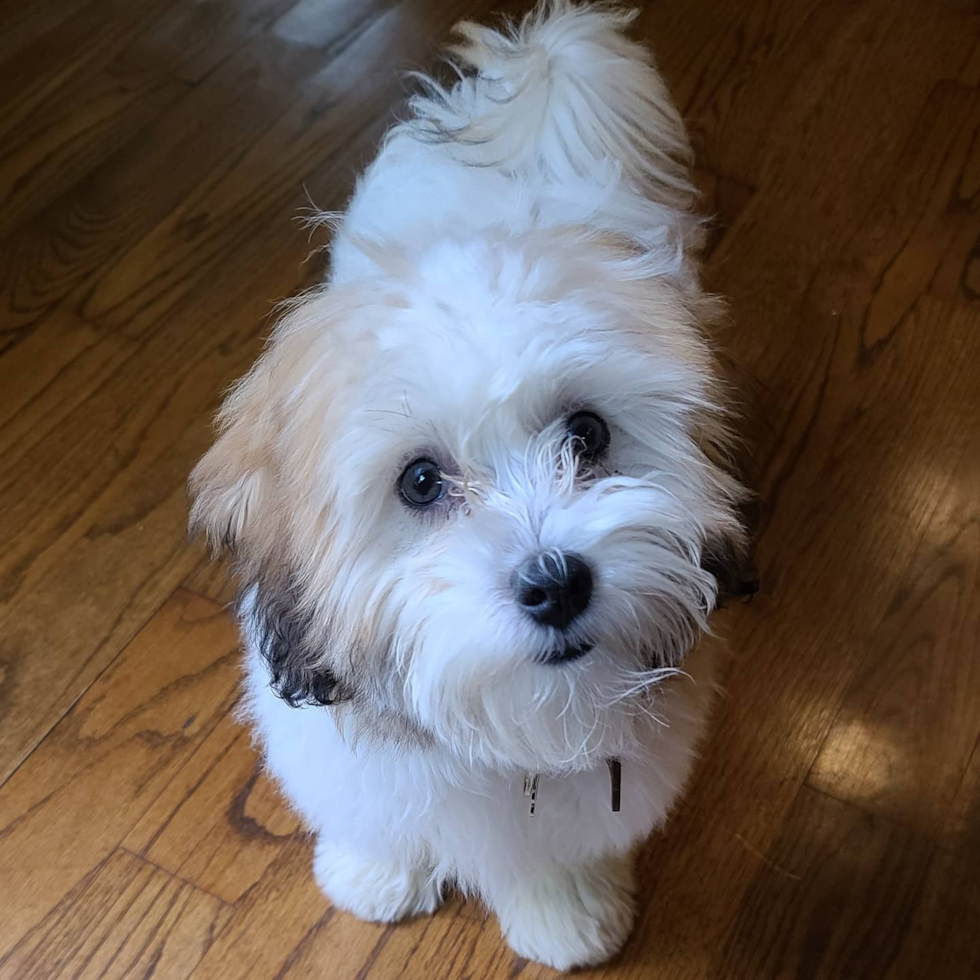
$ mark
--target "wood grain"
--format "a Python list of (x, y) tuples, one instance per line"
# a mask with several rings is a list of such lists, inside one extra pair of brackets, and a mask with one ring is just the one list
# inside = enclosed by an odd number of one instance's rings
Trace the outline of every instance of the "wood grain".
[(126, 362), (137, 346), (118, 334), (105, 332), (60, 308), (19, 344), (7, 350), (0, 360), (0, 389), (5, 393), (0, 406), (0, 448), (7, 466), (47, 437), (70, 418), (72, 413)]
[(58, 904), (71, 889), (112, 852), (209, 731), (229, 709), (237, 693), (237, 635), (222, 610), (205, 599), (178, 591), (91, 688), (46, 740), (0, 789), (0, 876), (7, 894), (15, 896), (0, 918), (0, 958), (12, 948)]
[[(897, 589), (881, 626), (872, 639), (868, 657), (844, 698), (838, 714), (808, 778), (809, 784), (837, 797), (859, 804), (863, 809), (907, 824), (937, 839), (980, 732), (980, 500), (980, 455), (967, 448), (959, 464), (949, 472), (942, 495), (934, 498), (932, 519)], [(970, 391), (961, 391), (964, 408), (972, 403), (980, 413), (978, 390), (973, 384)], [(975, 331), (980, 325), (980, 316), (963, 325)]]
[(116, 850), (58, 903), (0, 963), (0, 978), (7, 980), (69, 976), (81, 980), (120, 980), (124, 978), (158, 976), (173, 980), (187, 979), (232, 914), (232, 910), (214, 897), (121, 850)]
[(718, 980), (742, 980), (761, 977), (856, 978), (867, 980), (888, 976), (904, 938), (933, 844), (879, 818), (803, 787), (790, 811), (776, 842), (760, 862), (759, 871), (743, 897), (730, 936), (705, 975)]
[[(227, 610), (235, 586), (185, 535), (184, 478), (210, 439), (209, 419), (226, 387), (258, 354), (273, 303), (322, 274), (295, 216), (310, 203), (336, 209), (408, 91), (398, 72), (428, 65), (454, 19), (525, 8), (521, 0), (32, 0), (0, 0), (0, 672), (0, 978), (123, 977), (545, 980), (555, 974), (513, 956), (478, 905), (451, 898), (435, 916), (388, 928), (357, 922), (330, 907), (310, 878), (311, 843), (270, 782), (235, 715), (238, 642)], [(728, 648), (724, 694), (685, 803), (639, 855), (641, 905), (636, 932), (620, 958), (586, 977), (686, 980), (775, 977), (970, 980), (980, 974), (980, 748), (980, 537), (980, 10), (969, 0), (664, 0), (641, 4), (636, 33), (649, 41), (691, 127), (705, 204), (713, 213), (705, 278), (732, 306), (723, 342), (751, 389), (754, 477), (759, 490), (761, 595), (717, 618)]]
[(237, 584), (234, 575), (231, 561), (226, 556), (212, 557), (201, 544), (199, 562), (183, 582), (183, 587), (195, 592), (223, 605), (229, 606), (233, 603), (237, 590)]
[[(9, 232), (110, 157), (188, 91), (293, 5), (297, 0), (246, 0), (233, 4), (193, 4), (156, 0), (137, 4), (99, 1), (86, 4), (59, 22), (49, 14), (52, 29), (40, 33), (13, 56), (0, 63), (0, 86), (16, 84), (14, 80), (29, 79), (32, 84), (18, 86), (17, 97), (10, 99), (0, 120), (0, 203), (0, 235)], [(76, 46), (83, 36), (87, 43), (81, 50)]]
[(980, 745), (974, 749), (972, 758), (927, 871), (926, 877), (909, 928), (905, 930), (903, 945), (895, 959), (891, 976), (905, 980), (926, 976), (972, 977), (980, 974), (980, 945), (976, 940), (976, 924), (980, 919)]
[(298, 818), (286, 808), (274, 785), (261, 771), (260, 762), (248, 732), (230, 715), (225, 715), (123, 841), (125, 847), (165, 869), (190, 880), (230, 903), (237, 902), (260, 878), (288, 842), (300, 835)]
[[(240, 901), (235, 915), (194, 972), (194, 980), (239, 980), (244, 976), (277, 977), (294, 962), (300, 948), (319, 932), (330, 927), (338, 920), (345, 919), (347, 932), (360, 932), (363, 938), (359, 948), (362, 958), (368, 956), (377, 936), (385, 932), (385, 927), (352, 921), (334, 910), (318, 890), (309, 871), (313, 848), (308, 840), (298, 839), (286, 845), (259, 881)], [(341, 948), (330, 950), (330, 962), (347, 952)], [(322, 974), (324, 968), (321, 962), (315, 969)]]

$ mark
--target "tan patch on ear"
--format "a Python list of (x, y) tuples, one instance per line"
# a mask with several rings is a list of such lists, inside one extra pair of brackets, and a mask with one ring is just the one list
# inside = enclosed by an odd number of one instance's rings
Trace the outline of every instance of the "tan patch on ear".
[[(321, 287), (286, 304), (264, 353), (228, 396), (217, 418), (218, 438), (190, 475), (188, 488), (192, 503), (189, 525), (192, 533), (205, 533), (214, 552), (226, 547), (235, 553), (237, 575), (246, 580), (262, 566), (282, 560), (289, 564), (290, 539), (302, 542), (301, 561), (314, 541), (323, 549), (328, 536), (318, 484), (318, 469), (327, 436), (337, 425), (329, 420), (338, 396), (356, 373), (344, 349), (352, 342), (338, 336), (338, 330), (362, 304), (358, 291)], [(363, 366), (366, 357), (352, 363)]]
[[(276, 478), (273, 453), (273, 415), (268, 368), (261, 360), (232, 392), (219, 414), (218, 425), (222, 432), (215, 444), (195, 467), (189, 479), (189, 491), (192, 501), (189, 525), (193, 534), (204, 532), (213, 551), (224, 548), (259, 559), (267, 550), (261, 539), (271, 537), (274, 509), (271, 505), (271, 485)], [(249, 538), (248, 547), (244, 547), (246, 534)]]
[(252, 454), (242, 453), (236, 445), (241, 440), (238, 433), (230, 433), (220, 438), (192, 472), (189, 483), (193, 503), (190, 518), (190, 531), (195, 534), (205, 532), (211, 550), (217, 551), (222, 548), (235, 549), (251, 514), (255, 514), (260, 507), (263, 497), (263, 482), (267, 479), (261, 463), (248, 459)]

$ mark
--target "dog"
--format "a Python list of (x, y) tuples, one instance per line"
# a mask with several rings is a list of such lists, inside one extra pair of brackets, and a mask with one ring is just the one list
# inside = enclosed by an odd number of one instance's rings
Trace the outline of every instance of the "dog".
[(462, 22), (448, 58), (456, 73), (450, 85), (424, 75), (406, 120), (393, 126), (336, 223), (328, 276), (322, 285), (288, 303), (261, 358), (229, 394), (218, 416), (218, 439), (190, 476), (191, 529), (233, 553), (242, 588), (237, 602), (245, 648), (245, 708), (272, 774), (315, 836), (314, 876), (333, 904), (367, 920), (387, 922), (436, 910), (448, 885), (486, 901), (516, 953), (559, 969), (600, 963), (623, 947), (635, 918), (631, 851), (663, 822), (688, 778), (715, 691), (713, 655), (699, 640), (723, 594), (738, 582), (747, 539), (738, 511), (746, 495), (732, 462), (734, 403), (709, 335), (724, 309), (700, 284), (697, 257), (704, 233), (690, 176), (691, 151), (684, 126), (646, 49), (627, 37), (630, 11), (552, 0), (501, 30)]

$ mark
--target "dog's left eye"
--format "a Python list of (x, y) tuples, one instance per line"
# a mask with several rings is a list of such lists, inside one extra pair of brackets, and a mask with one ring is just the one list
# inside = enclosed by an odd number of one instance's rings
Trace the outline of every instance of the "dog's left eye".
[(398, 479), (398, 490), (404, 501), (411, 506), (417, 508), (424, 508), (433, 504), (444, 496), (445, 486), (438, 465), (430, 459), (420, 458), (409, 464)]
[(567, 423), (568, 438), (574, 441), (574, 448), (578, 456), (592, 462), (596, 462), (604, 456), (610, 445), (610, 432), (606, 423), (601, 417), (590, 411), (580, 411), (570, 416)]

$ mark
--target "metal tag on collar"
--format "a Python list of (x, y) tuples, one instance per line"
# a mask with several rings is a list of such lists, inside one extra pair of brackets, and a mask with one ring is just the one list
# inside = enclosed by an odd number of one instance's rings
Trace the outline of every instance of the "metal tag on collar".
[(606, 760), (610, 776), (611, 798), (611, 810), (614, 812), (620, 812), (621, 806), (621, 785), (622, 769), (620, 760), (616, 758), (610, 758)]
[(524, 778), (523, 796), (529, 800), (529, 816), (534, 817), (536, 810), (538, 789), (540, 774), (536, 773), (526, 772)]

